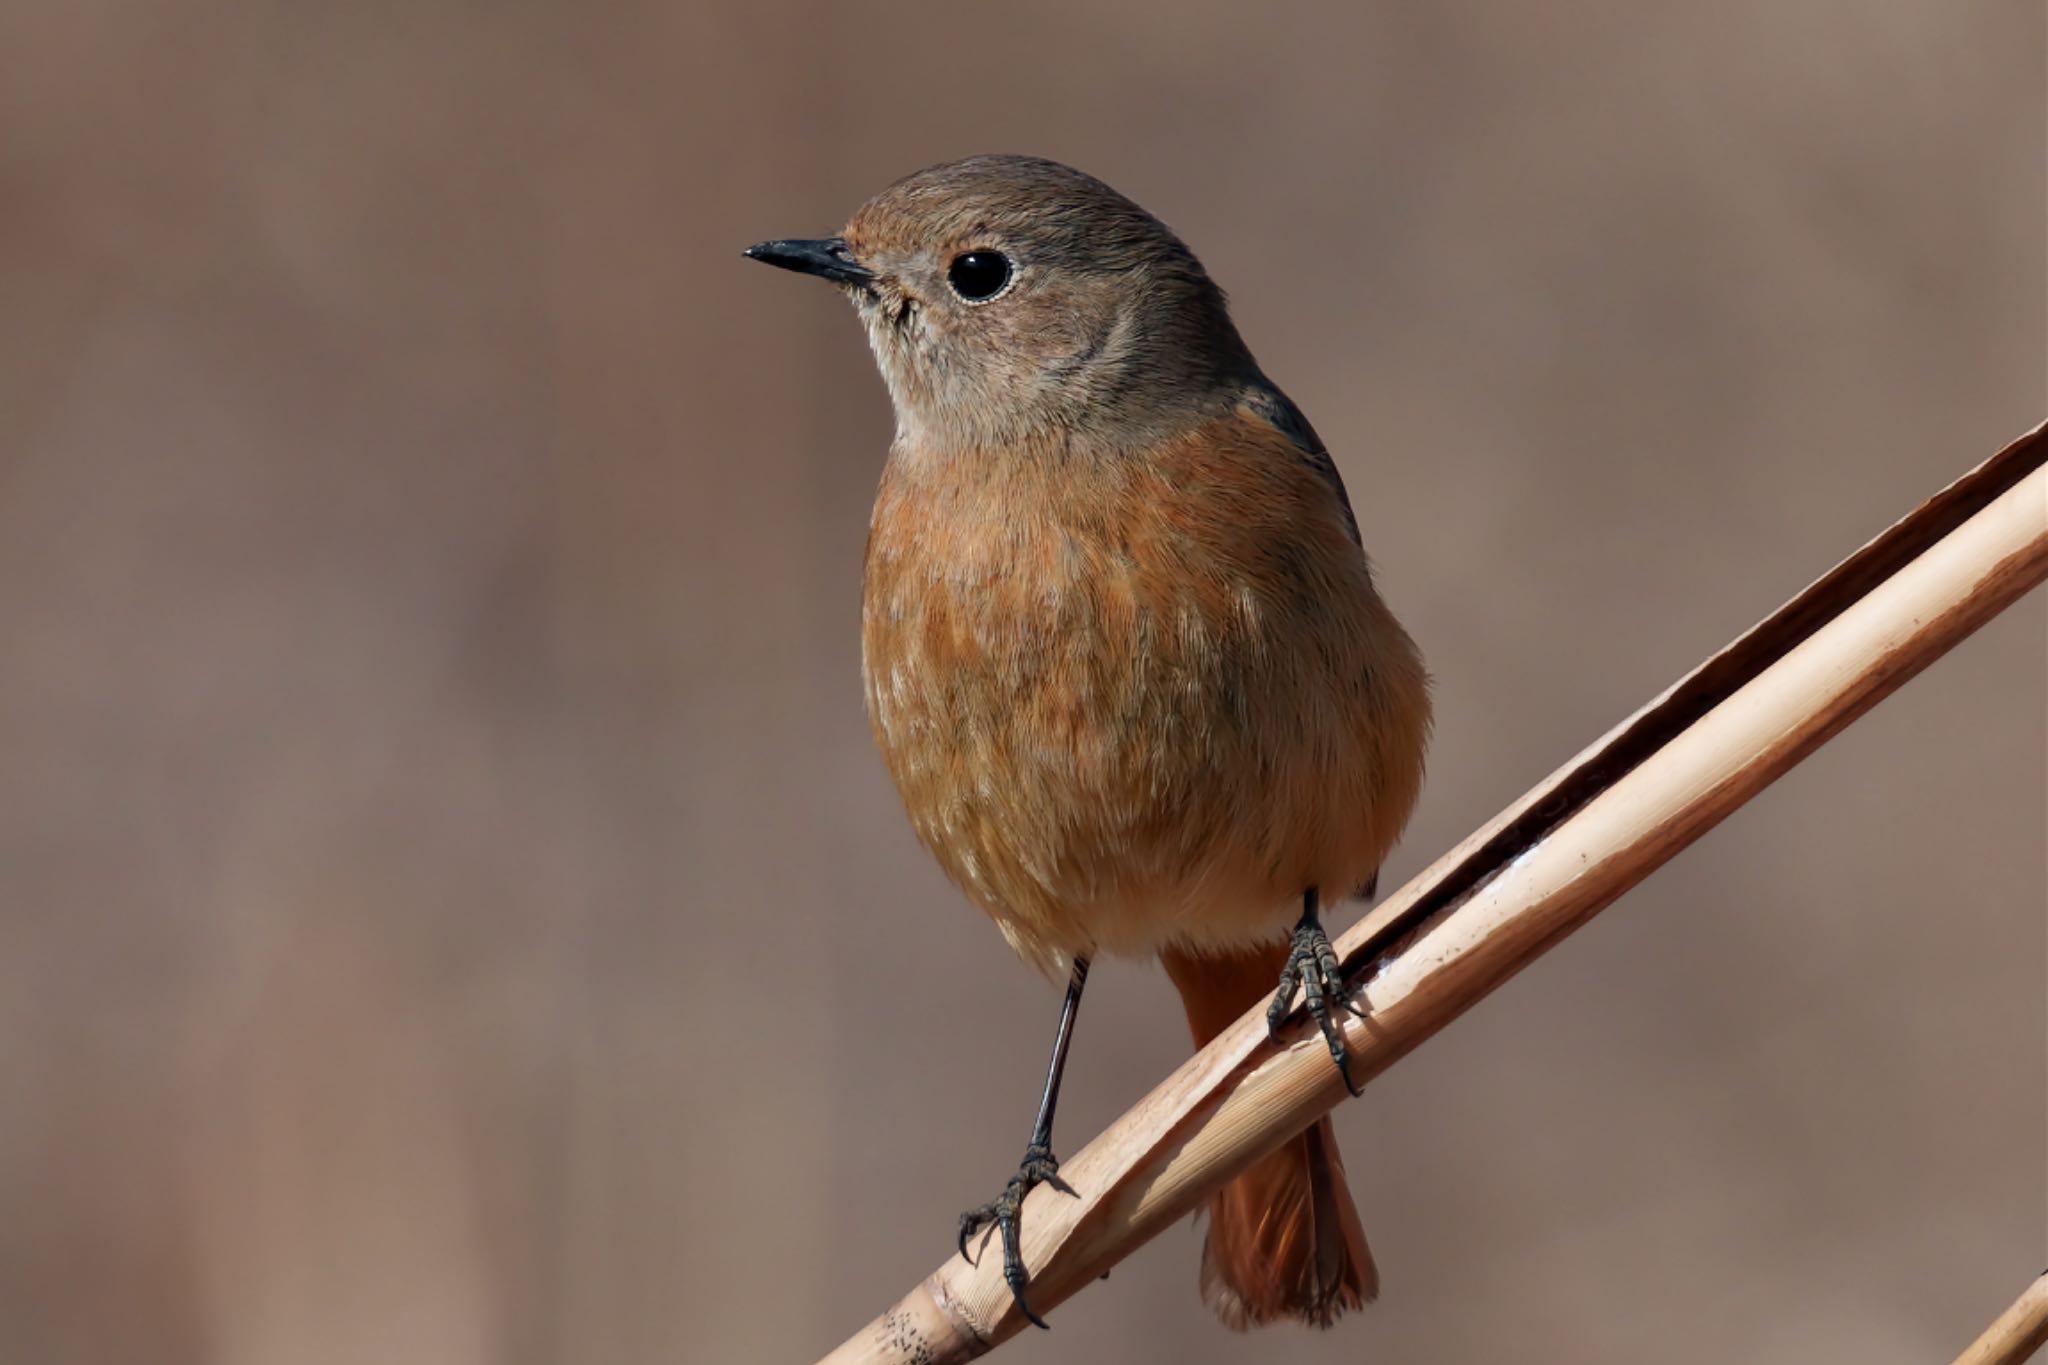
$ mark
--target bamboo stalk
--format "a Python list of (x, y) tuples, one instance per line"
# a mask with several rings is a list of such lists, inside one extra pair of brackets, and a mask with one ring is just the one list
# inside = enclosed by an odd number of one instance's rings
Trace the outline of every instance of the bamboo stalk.
[[(1344, 1023), (1355, 1078), (1377, 1075), (1542, 953), (2048, 574), (2047, 426), (2026, 435), (1913, 513), (1620, 725), (1371, 911), (1337, 942), (1365, 1016)], [(1262, 1010), (1252, 1012), (1198, 1053), (1061, 1168), (1080, 1198), (1041, 1187), (1026, 1200), (1021, 1223), (1034, 1303), (1042, 1313), (1084, 1287), (1254, 1161), (1303, 1129), (1346, 1095), (1319, 1036), (1298, 1027), (1278, 1046), (1267, 1039)], [(974, 1359), (1022, 1328), (992, 1252), (973, 1267), (956, 1255), (826, 1358), (825, 1365), (937, 1365)]]
[(1955, 1360), (1954, 1365), (2019, 1365), (2033, 1356), (2048, 1340), (2048, 1271), (2029, 1284), (2016, 1300)]

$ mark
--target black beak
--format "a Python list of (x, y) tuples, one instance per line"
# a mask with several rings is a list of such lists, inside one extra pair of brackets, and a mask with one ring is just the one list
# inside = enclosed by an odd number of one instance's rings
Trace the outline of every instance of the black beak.
[(815, 275), (838, 284), (861, 285), (875, 279), (875, 274), (852, 257), (843, 237), (814, 240), (776, 240), (759, 243), (746, 249), (744, 253), (747, 257), (789, 270)]

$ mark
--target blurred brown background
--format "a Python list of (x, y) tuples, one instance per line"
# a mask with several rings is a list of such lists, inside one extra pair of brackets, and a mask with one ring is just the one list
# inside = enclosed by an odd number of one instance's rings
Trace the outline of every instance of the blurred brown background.
[[(1337, 450), (1384, 581), (1439, 676), (1439, 743), (1394, 883), (1894, 517), (2042, 416), (2045, 373), (2043, 16), (2034, 4), (1369, 4), (1244, 12), (1224, 3), (968, 7), (729, 3), (297, 5), (12, 2), (0, 15), (0, 1360), (30, 1364), (809, 1361), (925, 1274), (1017, 1158), (1057, 1003), (914, 847), (866, 734), (857, 680), (858, 559), (890, 418), (853, 319), (829, 290), (742, 261), (754, 239), (825, 232), (895, 175), (971, 150), (1032, 150), (1092, 169), (1174, 223), (1233, 292), (1245, 335)], [(1196, 1233), (1177, 1227), (1004, 1356), (1012, 1361), (1917, 1362), (1949, 1359), (2048, 1257), (2048, 631), (2034, 595), (1347, 1108), (1340, 1127), (1387, 1282), (1382, 1305), (1330, 1335), (1228, 1336), (1196, 1305)], [(1082, 1017), (1059, 1145), (1071, 1151), (1184, 1054), (1178, 1007), (1152, 970), (1101, 969)]]

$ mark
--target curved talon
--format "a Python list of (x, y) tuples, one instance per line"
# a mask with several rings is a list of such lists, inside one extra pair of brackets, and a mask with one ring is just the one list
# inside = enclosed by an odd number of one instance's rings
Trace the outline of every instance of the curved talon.
[(1018, 1170), (1006, 1184), (1002, 1194), (990, 1202), (961, 1214), (958, 1241), (961, 1256), (972, 1265), (978, 1265), (977, 1257), (968, 1255), (968, 1242), (976, 1233), (992, 1226), (1001, 1238), (1004, 1280), (1020, 1313), (1036, 1327), (1050, 1327), (1033, 1309), (1025, 1293), (1030, 1279), (1022, 1258), (1020, 1215), (1022, 1204), (1032, 1188), (1042, 1183), (1077, 1199), (1079, 1193), (1058, 1174), (1058, 1162), (1048, 1148), (1035, 1144), (1028, 1147)]
[(1276, 1041), (1292, 1011), (1293, 996), (1299, 982), (1299, 971), (1296, 958), (1291, 955), (1283, 968), (1274, 998), (1267, 1012), (1269, 1039)]
[(1283, 967), (1275, 997), (1267, 1012), (1269, 1035), (1276, 1038), (1292, 1012), (1293, 993), (1298, 985), (1303, 991), (1305, 1008), (1316, 1022), (1349, 1093), (1355, 1098), (1363, 1093), (1350, 1074), (1348, 1049), (1333, 1017), (1332, 998), (1339, 1008), (1361, 1019), (1367, 1016), (1349, 997), (1339, 961), (1328, 936), (1316, 917), (1312, 892), (1303, 916), (1293, 932), (1289, 957)]
[(1004, 1259), (1004, 1279), (1021, 1314), (1040, 1329), (1049, 1330), (1049, 1325), (1042, 1320), (1030, 1305), (1025, 1293), (1029, 1277), (1021, 1258), (1019, 1222), (1013, 1212), (1009, 1217), (999, 1219), (999, 1226), (1003, 1236)]
[(978, 1209), (961, 1214), (959, 1221), (958, 1248), (962, 1259), (972, 1266), (978, 1266), (977, 1258), (969, 1253), (968, 1243), (973, 1234), (983, 1225), (982, 1210)]

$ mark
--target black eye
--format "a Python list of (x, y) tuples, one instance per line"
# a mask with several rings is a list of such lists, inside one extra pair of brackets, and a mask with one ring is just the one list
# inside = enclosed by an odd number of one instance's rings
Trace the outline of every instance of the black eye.
[(986, 301), (1002, 291), (1011, 279), (1012, 271), (1009, 259), (999, 252), (982, 250), (966, 253), (955, 258), (949, 267), (948, 278), (953, 289), (962, 299), (972, 303)]

